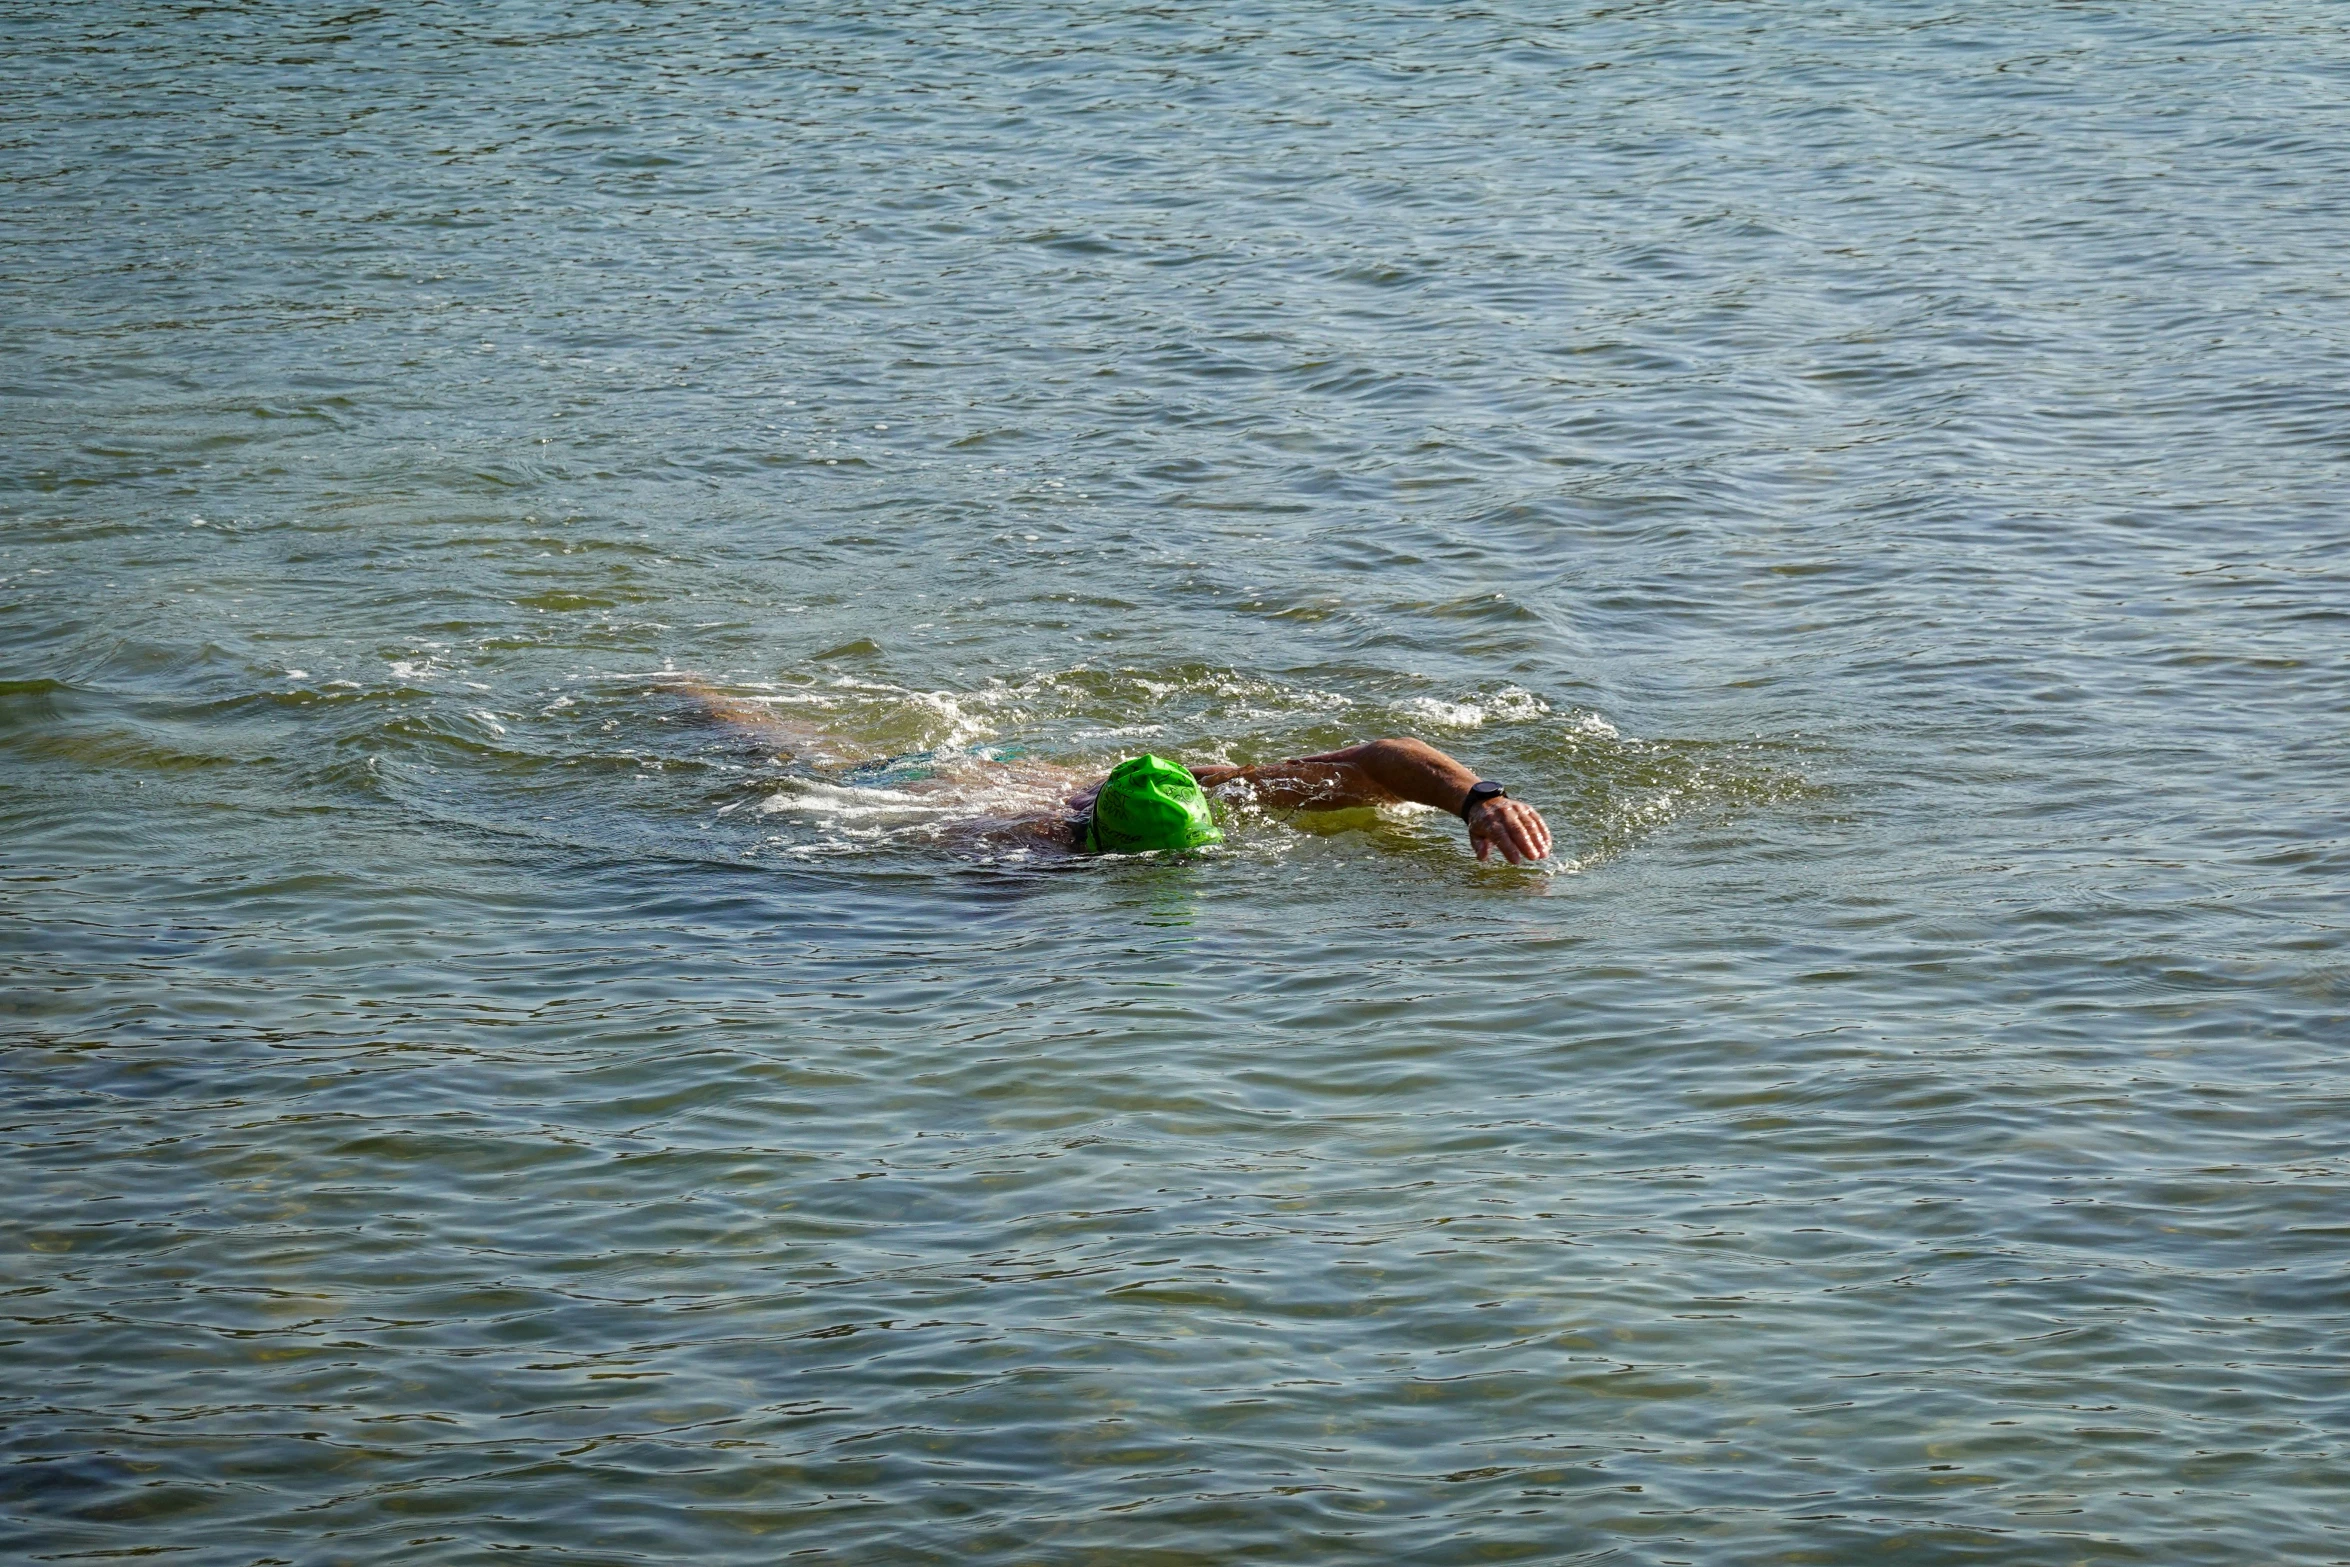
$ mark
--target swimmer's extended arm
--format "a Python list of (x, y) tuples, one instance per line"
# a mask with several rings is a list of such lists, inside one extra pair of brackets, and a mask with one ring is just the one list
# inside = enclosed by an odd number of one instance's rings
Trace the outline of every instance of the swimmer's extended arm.
[[(1236, 782), (1247, 784), (1261, 801), (1277, 808), (1334, 810), (1404, 800), (1457, 814), (1478, 776), (1462, 763), (1421, 740), (1400, 737), (1375, 740), (1327, 753), (1249, 768), (1209, 767), (1192, 770), (1204, 789)], [(1512, 864), (1541, 859), (1549, 854), (1553, 842), (1546, 824), (1534, 808), (1508, 797), (1496, 797), (1480, 804), (1468, 820), (1470, 839), (1482, 861), (1497, 847)]]
[(767, 749), (822, 762), (863, 760), (877, 754), (868, 748), (834, 735), (779, 711), (772, 703), (733, 695), (695, 675), (662, 676), (656, 684), (686, 697), (705, 719), (740, 733)]

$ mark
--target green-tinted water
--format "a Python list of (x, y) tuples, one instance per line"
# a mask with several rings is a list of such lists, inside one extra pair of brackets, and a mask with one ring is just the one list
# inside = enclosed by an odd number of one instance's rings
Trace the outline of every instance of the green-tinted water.
[[(2316, 1562), (2348, 1559), (2344, 827), (2350, 43), (2335, 5), (1077, 9), (992, 3), (787, 15), (749, 6), (0, 7), (0, 1019), (0, 1542), (25, 1559), (458, 1563), (526, 1548), (580, 1562)], [(1264, 759), (1390, 732), (1423, 734), (1547, 809), (1563, 852), (1548, 874), (1477, 865), (1442, 818), (1246, 821), (1203, 863), (1072, 864), (940, 839), (934, 817), (698, 724), (663, 672), (693, 672), (874, 753)]]

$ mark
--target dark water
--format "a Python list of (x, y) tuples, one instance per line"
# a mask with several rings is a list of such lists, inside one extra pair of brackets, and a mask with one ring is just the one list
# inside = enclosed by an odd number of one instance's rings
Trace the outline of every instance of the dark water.
[[(2339, 5), (1053, 8), (0, 6), (0, 1292), (0, 1543), (22, 1560), (757, 1562), (2321, 1562), (2350, 1560), (2350, 1038), (2343, 763), (2350, 736), (2350, 14)], [(692, 672), (879, 753), (996, 748), (1092, 766), (1137, 748), (1250, 761), (1392, 732), (1424, 734), (1549, 811), (1563, 857), (1547, 874), (1479, 866), (1438, 816), (1242, 822), (1216, 858), (1069, 867), (951, 845), (900, 802), (828, 785), (697, 724), (662, 672)]]

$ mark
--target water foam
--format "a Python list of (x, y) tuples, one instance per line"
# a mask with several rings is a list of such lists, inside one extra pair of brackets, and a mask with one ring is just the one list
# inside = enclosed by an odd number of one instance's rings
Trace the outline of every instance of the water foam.
[(1440, 727), (1456, 729), (1476, 729), (1490, 722), (1527, 722), (1551, 713), (1551, 706), (1535, 694), (1513, 685), (1487, 696), (1450, 701), (1426, 696), (1408, 698), (1397, 704), (1398, 711)]

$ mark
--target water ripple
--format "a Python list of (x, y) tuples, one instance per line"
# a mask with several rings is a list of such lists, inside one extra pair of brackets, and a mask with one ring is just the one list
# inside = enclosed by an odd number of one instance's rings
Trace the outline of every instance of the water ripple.
[[(904, 7), (781, 18), (726, 4), (644, 14), (523, 0), (468, 14), (9, 7), (6, 413), (0, 456), (0, 1248), (0, 1535), (30, 1560), (165, 1549), (196, 1560), (458, 1561), (528, 1547), (597, 1560), (748, 1560), (2331, 1561), (2341, 1556), (2342, 734), (2342, 38), (2317, 10), (1528, 9)], [(1245, 763), (1397, 732), (1423, 733), (1550, 813), (1563, 853), (1549, 875), (1477, 864), (1435, 813), (1236, 814), (1222, 854), (1091, 866), (971, 847), (890, 780), (920, 757), (1098, 767), (1140, 746)], [(799, 726), (786, 746), (708, 724), (685, 676)]]

